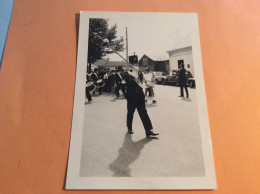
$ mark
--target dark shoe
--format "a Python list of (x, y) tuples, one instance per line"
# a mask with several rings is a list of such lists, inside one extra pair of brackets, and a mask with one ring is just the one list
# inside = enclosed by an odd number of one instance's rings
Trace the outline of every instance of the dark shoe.
[(93, 99), (88, 99), (88, 102), (91, 102), (92, 100)]
[(152, 102), (153, 104), (157, 102), (158, 101), (154, 100)]
[(189, 98), (189, 96), (186, 96), (186, 98)]
[(146, 132), (146, 137), (155, 136), (159, 135), (159, 133), (155, 133), (151, 131), (147, 131), (149, 132)]
[(185, 97), (181, 95), (180, 95), (179, 97)]
[(129, 130), (129, 128), (127, 132), (129, 134), (133, 134), (134, 133), (133, 130)]

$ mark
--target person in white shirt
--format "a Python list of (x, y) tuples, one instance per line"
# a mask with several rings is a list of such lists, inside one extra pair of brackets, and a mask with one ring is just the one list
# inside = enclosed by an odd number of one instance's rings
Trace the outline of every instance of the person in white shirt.
[(145, 96), (147, 96), (147, 91), (149, 94), (149, 96), (152, 101), (153, 104), (157, 102), (154, 98), (154, 89), (153, 91), (154, 82), (153, 84), (154, 74), (147, 68), (146, 67), (144, 75), (145, 89)]
[(104, 89), (107, 93), (109, 91), (109, 87), (108, 78), (108, 71), (106, 71), (103, 77), (103, 79), (105, 83), (105, 85)]

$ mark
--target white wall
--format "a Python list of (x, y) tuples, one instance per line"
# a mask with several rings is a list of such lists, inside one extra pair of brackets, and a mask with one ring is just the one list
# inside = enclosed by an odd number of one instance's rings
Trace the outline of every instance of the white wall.
[[(185, 48), (172, 51), (169, 54), (169, 70), (178, 70), (178, 60), (184, 60), (184, 65), (186, 70), (191, 72), (194, 78), (195, 76), (194, 71), (194, 67), (192, 53), (192, 48), (190, 47), (186, 48)], [(187, 67), (188, 63), (190, 66), (190, 68)]]

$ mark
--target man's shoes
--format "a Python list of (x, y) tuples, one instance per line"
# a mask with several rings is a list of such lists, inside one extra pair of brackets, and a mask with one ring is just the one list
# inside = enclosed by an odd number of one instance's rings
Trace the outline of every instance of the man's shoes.
[(152, 102), (153, 104), (157, 102), (158, 101), (154, 100)]
[(182, 95), (178, 96), (181, 97), (185, 97)]
[(186, 97), (187, 98), (189, 98), (188, 94)]
[(146, 137), (155, 136), (159, 135), (159, 133), (155, 133), (151, 131), (147, 131), (146, 133)]
[(93, 99), (89, 99), (88, 102), (91, 102), (92, 100)]
[(128, 134), (132, 134), (135, 133), (131, 130), (128, 130), (127, 132)]

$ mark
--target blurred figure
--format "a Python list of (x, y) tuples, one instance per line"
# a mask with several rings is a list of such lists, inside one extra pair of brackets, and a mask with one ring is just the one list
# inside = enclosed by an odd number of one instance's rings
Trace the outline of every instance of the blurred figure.
[(109, 92), (109, 83), (108, 76), (109, 78), (109, 73), (108, 72), (110, 71), (106, 71), (103, 77), (103, 79), (105, 83), (104, 91), (107, 92)]
[[(99, 69), (95, 68), (93, 73), (91, 75), (91, 80), (95, 83), (93, 84), (97, 85), (97, 80), (101, 79), (100, 78), (98, 74), (98, 70)], [(102, 94), (102, 88), (98, 88), (99, 94), (99, 95)], [(93, 96), (95, 93), (95, 91), (93, 91)]]
[(120, 89), (123, 93), (125, 97), (125, 92), (124, 87), (122, 83), (122, 81), (124, 81), (121, 73), (122, 71), (122, 69), (118, 69), (116, 74), (115, 75), (115, 84), (116, 82), (115, 92), (118, 98), (119, 96), (119, 91)]
[(115, 77), (115, 73), (113, 69), (112, 72), (111, 71), (108, 77), (109, 88), (109, 92), (113, 92), (114, 91)]
[[(88, 102), (91, 102), (92, 100), (92, 98), (89, 90), (86, 86), (85, 94), (86, 92), (86, 96), (88, 100)], [(92, 72), (88, 72), (86, 75), (86, 84), (90, 82), (91, 78), (90, 80), (91, 75), (89, 74)]]
[(147, 68), (146, 67), (144, 75), (145, 89), (145, 96), (147, 96), (147, 92), (149, 93), (149, 97), (151, 98), (153, 104), (157, 102), (154, 98), (154, 89), (153, 91), (154, 82), (153, 84), (154, 74)]
[(186, 69), (184, 68), (184, 64), (181, 64), (180, 67), (179, 71), (177, 72), (179, 81), (180, 91), (180, 96), (178, 97), (184, 97), (183, 88), (185, 88), (186, 96), (188, 99), (189, 97), (189, 95), (187, 87), (187, 79), (185, 73), (186, 75)]

